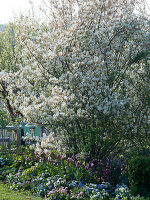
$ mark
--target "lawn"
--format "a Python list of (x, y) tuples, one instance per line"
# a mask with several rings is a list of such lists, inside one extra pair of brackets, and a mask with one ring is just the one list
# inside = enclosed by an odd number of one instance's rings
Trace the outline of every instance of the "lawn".
[(42, 198), (38, 197), (36, 197), (32, 195), (29, 193), (22, 192), (18, 191), (19, 192), (13, 191), (10, 189), (5, 185), (1, 182), (0, 183), (0, 200), (43, 200)]

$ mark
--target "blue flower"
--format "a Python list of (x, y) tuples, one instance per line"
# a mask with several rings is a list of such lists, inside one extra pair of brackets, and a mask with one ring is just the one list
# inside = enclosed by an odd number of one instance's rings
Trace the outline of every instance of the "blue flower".
[(84, 187), (86, 185), (84, 184), (80, 181), (79, 183), (79, 187)]
[(102, 184), (98, 184), (97, 188), (100, 190), (102, 190), (104, 188), (100, 185)]
[(95, 189), (93, 188), (88, 188), (89, 193), (93, 193), (91, 192)]
[(69, 187), (73, 186), (71, 187), (76, 187), (77, 185), (77, 181), (73, 181), (73, 182), (69, 184)]

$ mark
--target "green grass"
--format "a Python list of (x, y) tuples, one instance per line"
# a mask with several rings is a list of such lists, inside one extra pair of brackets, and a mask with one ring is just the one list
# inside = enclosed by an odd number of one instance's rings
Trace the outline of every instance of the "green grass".
[(1, 181), (0, 184), (0, 200), (43, 200), (42, 198), (34, 196), (29, 193), (22, 192), (18, 191), (14, 191), (8, 188), (6, 184), (5, 186)]

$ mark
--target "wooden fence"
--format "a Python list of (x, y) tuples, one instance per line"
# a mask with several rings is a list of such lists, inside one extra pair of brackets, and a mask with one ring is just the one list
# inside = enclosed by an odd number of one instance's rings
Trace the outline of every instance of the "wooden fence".
[(0, 128), (0, 138), (8, 138), (6, 137), (10, 138), (11, 141), (15, 141), (17, 138), (16, 133), (10, 129), (4, 129)]

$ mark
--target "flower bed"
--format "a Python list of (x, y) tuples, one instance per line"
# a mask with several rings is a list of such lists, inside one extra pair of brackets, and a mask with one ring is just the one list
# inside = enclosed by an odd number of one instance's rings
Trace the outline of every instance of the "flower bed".
[(8, 184), (11, 189), (16, 190), (31, 191), (32, 193), (42, 197), (48, 200), (58, 199), (62, 200), (79, 199), (89, 199), (93, 200), (100, 199), (143, 199), (140, 196), (134, 197), (131, 194), (128, 186), (127, 165), (127, 160), (119, 159), (113, 159), (99, 160), (95, 158), (94, 159), (86, 156), (85, 157), (81, 154), (76, 156), (66, 157), (66, 155), (60, 153), (56, 155), (53, 154), (53, 158), (49, 160), (46, 156), (42, 159), (43, 153), (40, 158), (35, 152), (34, 149), (23, 147), (16, 153), (12, 155), (7, 155), (0, 158), (0, 178), (4, 180)]

